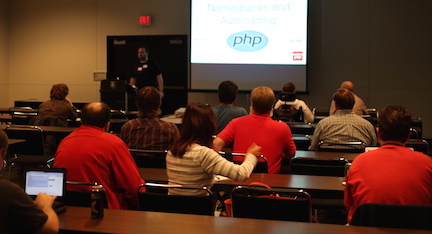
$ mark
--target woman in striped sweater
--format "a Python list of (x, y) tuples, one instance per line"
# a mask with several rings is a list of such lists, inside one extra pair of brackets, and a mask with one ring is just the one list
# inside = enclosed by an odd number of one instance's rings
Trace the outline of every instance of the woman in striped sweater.
[[(245, 159), (241, 165), (237, 165), (225, 159), (212, 149), (213, 135), (216, 131), (216, 115), (208, 105), (193, 103), (187, 106), (183, 119), (180, 131), (180, 137), (171, 147), (166, 157), (167, 165), (167, 172), (170, 185), (171, 184), (193, 187), (206, 187), (211, 188), (214, 183), (214, 177), (216, 174), (225, 176), (236, 181), (245, 181), (250, 175), (257, 162), (256, 155), (259, 155), (261, 147), (254, 144), (249, 147)], [(185, 195), (202, 196), (207, 194), (202, 190), (189, 190), (171, 189), (169, 194), (180, 195)]]

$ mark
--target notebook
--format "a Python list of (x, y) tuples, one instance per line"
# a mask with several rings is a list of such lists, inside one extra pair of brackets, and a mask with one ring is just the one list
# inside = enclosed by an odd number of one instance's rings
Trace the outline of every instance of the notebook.
[(64, 199), (66, 187), (66, 168), (46, 168), (48, 169), (34, 170), (36, 169), (29, 170), (25, 172), (24, 189), (27, 194), (34, 199), (35, 199), (38, 193), (46, 193), (57, 197), (53, 205), (53, 209), (58, 213), (61, 213), (65, 211), (66, 207), (64, 204)]

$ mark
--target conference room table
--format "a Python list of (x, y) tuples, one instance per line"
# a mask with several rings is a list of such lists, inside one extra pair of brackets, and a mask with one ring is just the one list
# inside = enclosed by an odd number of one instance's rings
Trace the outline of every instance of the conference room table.
[(310, 234), (390, 234), (406, 234), (410, 233), (423, 234), (429, 233), (431, 231), (402, 229), (353, 226), (285, 221), (266, 220), (256, 219), (211, 216), (141, 211), (121, 210), (105, 209), (105, 216), (101, 219), (92, 219), (90, 213), (90, 207), (73, 207), (69, 206), (64, 213), (59, 215), (60, 227), (60, 233), (153, 233), (204, 234), (204, 233), (215, 234), (227, 233), (246, 234), (277, 234), (281, 233)]
[[(221, 191), (230, 191), (237, 186), (244, 185), (248, 185), (254, 182), (261, 182), (273, 188), (283, 188), (302, 189), (309, 193), (314, 200), (314, 198), (325, 199), (335, 199), (339, 200), (343, 199), (344, 187), (344, 177), (322, 176), (287, 174), (252, 173), (249, 178), (245, 181), (240, 182), (234, 181), (225, 177), (220, 177), (223, 179), (216, 179), (215, 183), (212, 190)], [(141, 177), (147, 182), (166, 183), (168, 182), (168, 178), (166, 169), (156, 168), (138, 168)]]
[(8, 145), (11, 145), (24, 142), (27, 140), (21, 139), (8, 139)]
[(343, 158), (351, 162), (361, 153), (340, 152), (332, 152), (318, 151), (298, 150), (297, 149), (295, 156), (295, 157), (306, 158), (320, 159), (324, 160), (329, 159), (336, 160), (342, 158)]

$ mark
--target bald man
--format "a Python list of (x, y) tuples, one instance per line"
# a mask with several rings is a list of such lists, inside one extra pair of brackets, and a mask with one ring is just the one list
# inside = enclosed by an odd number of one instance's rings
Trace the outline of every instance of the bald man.
[[(349, 81), (344, 81), (343, 83), (342, 81), (341, 88), (342, 88), (350, 90), (354, 95), (355, 101), (353, 108), (353, 112), (358, 115), (367, 115), (368, 113), (367, 108), (364, 102), (361, 98), (354, 94), (354, 86), (353, 82)], [(335, 103), (332, 99), (330, 110), (330, 115), (334, 114), (336, 110)]]
[[(54, 167), (67, 168), (67, 180), (81, 182), (96, 182), (104, 186), (107, 194), (108, 206), (111, 209), (138, 209), (137, 187), (143, 183), (134, 160), (131, 155), (126, 144), (117, 136), (107, 132), (110, 125), (110, 120), (111, 110), (105, 103), (99, 102), (94, 102), (85, 105), (81, 112), (82, 125), (65, 138), (60, 144), (56, 153), (54, 163)], [(90, 191), (89, 186), (74, 185), (68, 187), (67, 190), (82, 191)]]

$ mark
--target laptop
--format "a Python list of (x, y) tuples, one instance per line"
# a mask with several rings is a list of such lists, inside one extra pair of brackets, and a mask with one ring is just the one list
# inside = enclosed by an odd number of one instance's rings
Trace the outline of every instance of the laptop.
[(24, 185), (24, 189), (27, 194), (33, 199), (35, 199), (38, 193), (46, 193), (57, 197), (53, 204), (53, 208), (57, 214), (61, 213), (65, 211), (66, 207), (64, 203), (64, 199), (66, 188), (66, 168), (47, 168), (45, 169), (32, 169), (25, 172)]

